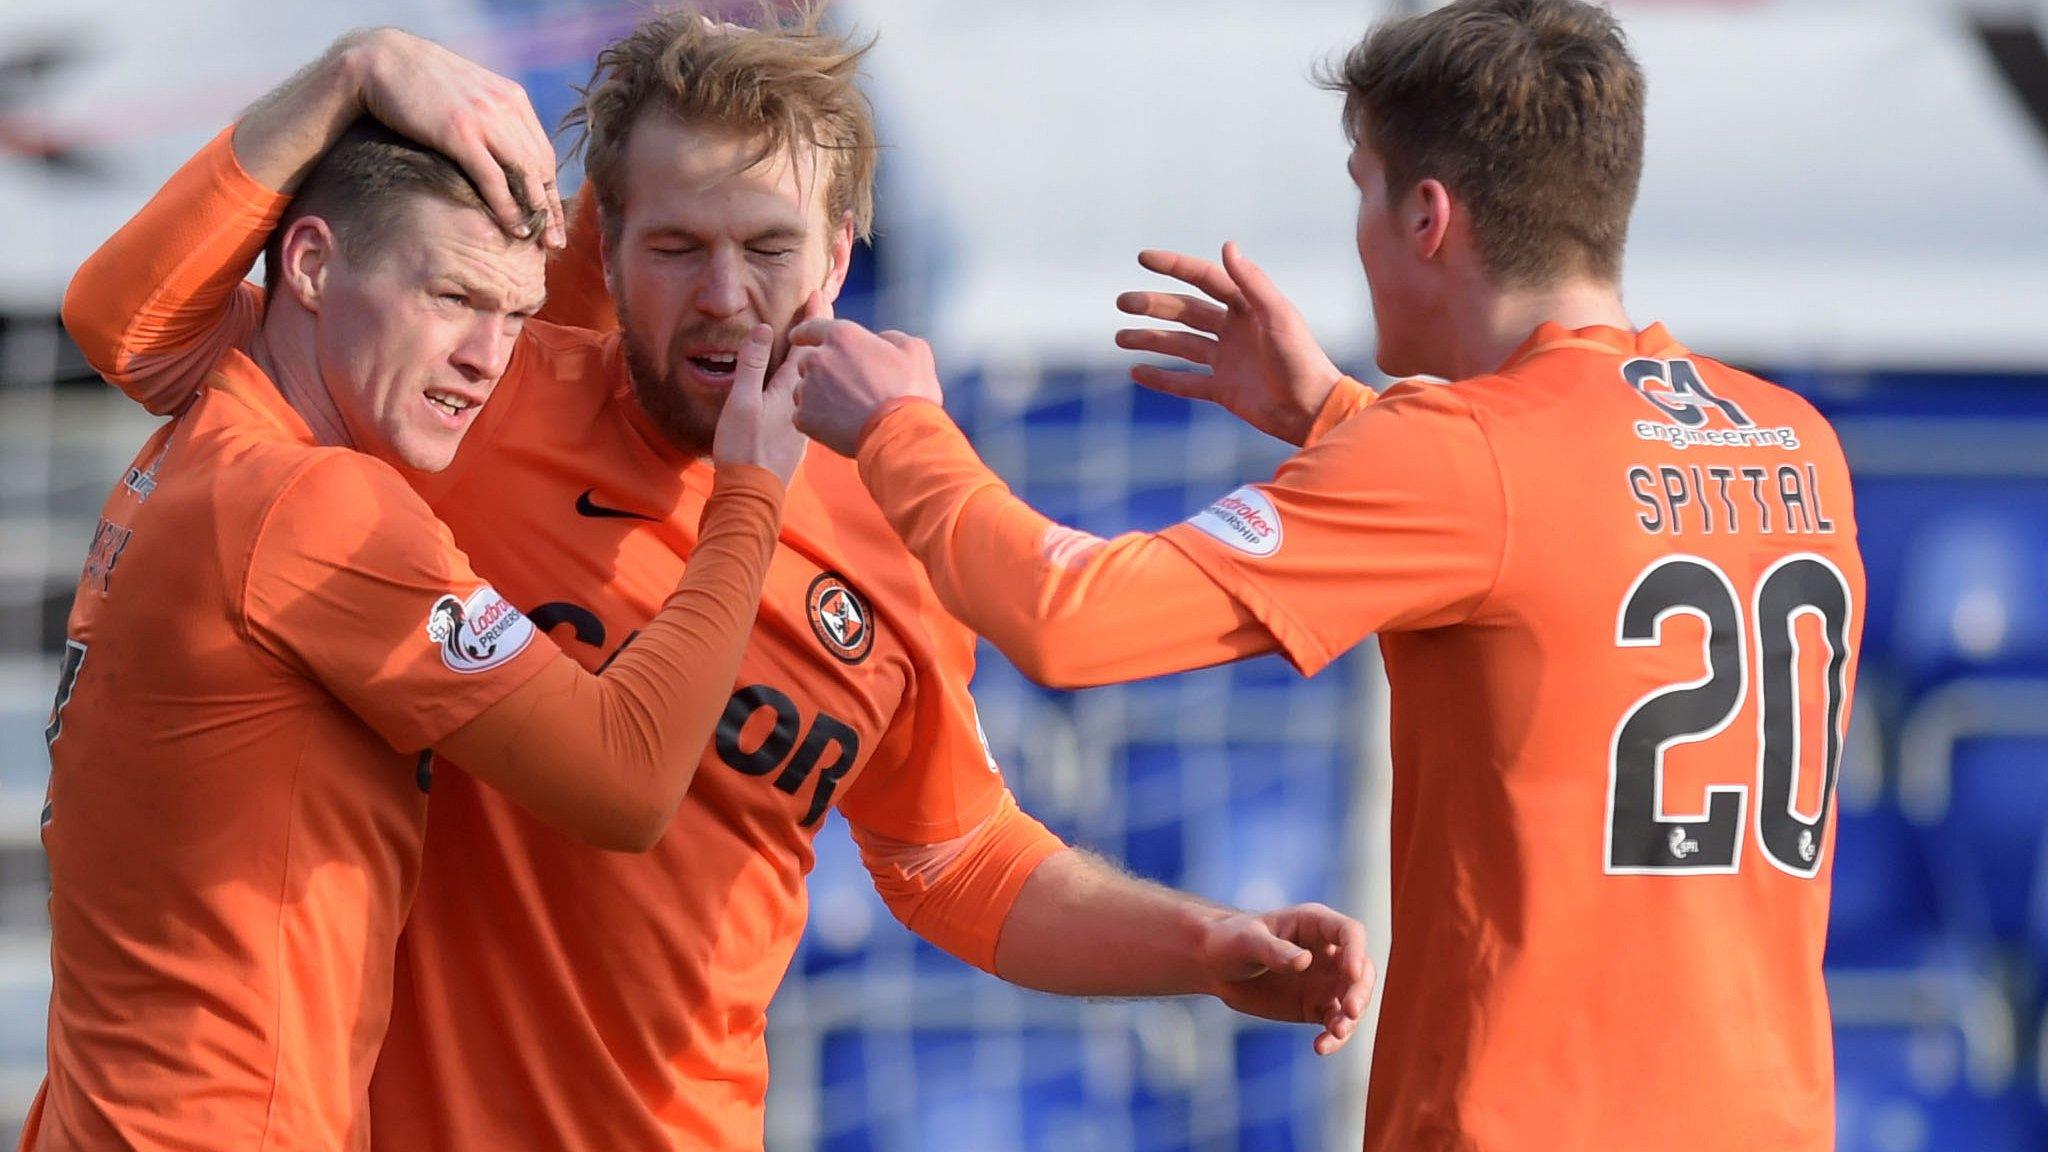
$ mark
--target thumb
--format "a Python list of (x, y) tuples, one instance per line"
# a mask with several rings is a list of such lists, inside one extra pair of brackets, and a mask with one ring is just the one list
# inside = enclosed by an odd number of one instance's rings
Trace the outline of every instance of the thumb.
[(1306, 950), (1274, 933), (1262, 920), (1251, 921), (1239, 936), (1235, 950), (1239, 961), (1269, 971), (1298, 971), (1308, 966), (1313, 957)]
[(764, 388), (773, 341), (773, 332), (769, 325), (759, 324), (753, 327), (737, 351), (735, 377), (730, 400), (746, 397), (757, 401)]
[(1242, 253), (1237, 244), (1233, 241), (1225, 244), (1222, 252), (1225, 271), (1237, 286), (1254, 312), (1270, 316), (1288, 311), (1292, 308), (1291, 303), (1262, 269)]

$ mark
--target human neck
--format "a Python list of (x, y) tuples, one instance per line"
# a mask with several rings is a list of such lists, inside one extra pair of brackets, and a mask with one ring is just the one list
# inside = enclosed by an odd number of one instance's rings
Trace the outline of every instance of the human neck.
[(275, 304), (251, 347), (251, 358), (274, 384), (287, 403), (305, 422), (319, 445), (355, 447), (342, 416), (319, 373), (308, 317), (283, 315), (284, 306)]
[(1463, 308), (1454, 306), (1451, 310), (1449, 379), (1463, 379), (1495, 372), (1539, 325), (1553, 322), (1569, 330), (1600, 325), (1633, 332), (1634, 326), (1625, 311), (1616, 285), (1583, 278), (1575, 278), (1533, 289), (1496, 289), (1463, 295)]

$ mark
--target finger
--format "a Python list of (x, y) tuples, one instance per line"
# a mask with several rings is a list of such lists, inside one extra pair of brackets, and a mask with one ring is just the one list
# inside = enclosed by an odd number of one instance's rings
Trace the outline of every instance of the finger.
[(1348, 1040), (1348, 1036), (1340, 1037), (1326, 1031), (1317, 1036), (1313, 1044), (1313, 1049), (1318, 1056), (1330, 1056), (1340, 1050)]
[(731, 396), (744, 395), (758, 397), (764, 389), (773, 340), (772, 328), (765, 324), (756, 324), (742, 342), (737, 354), (737, 367)]
[(898, 349), (910, 349), (916, 342), (916, 338), (898, 330), (889, 329), (876, 333), (880, 338)]
[(1117, 297), (1116, 306), (1123, 312), (1171, 323), (1178, 323), (1212, 334), (1219, 333), (1228, 315), (1226, 310), (1212, 302), (1198, 299), (1185, 294), (1141, 291), (1124, 292)]
[(1142, 364), (1131, 367), (1130, 374), (1134, 382), (1152, 390), (1193, 400), (1212, 400), (1214, 395), (1213, 377), (1205, 372), (1177, 370)]
[(1264, 923), (1255, 921), (1245, 934), (1245, 958), (1269, 970), (1298, 972), (1306, 970), (1313, 961), (1312, 954), (1298, 945), (1273, 933)]
[(1234, 240), (1223, 245), (1224, 271), (1239, 288), (1248, 304), (1255, 310), (1268, 315), (1293, 311), (1293, 305), (1260, 267), (1244, 255)]
[(515, 84), (522, 123), (532, 142), (533, 154), (532, 167), (538, 179), (539, 194), (534, 203), (547, 213), (545, 243), (553, 249), (567, 245), (567, 213), (559, 192), (558, 181), (559, 160), (552, 138), (542, 123), (526, 89)]
[(816, 352), (813, 348), (793, 348), (787, 354), (765, 386), (764, 393), (771, 396), (787, 394), (791, 405), (801, 405), (800, 387), (805, 362)]
[(821, 346), (829, 340), (834, 327), (838, 322), (828, 317), (817, 317), (802, 321), (791, 329), (787, 338), (792, 347), (808, 346), (810, 347)]
[(1213, 366), (1219, 347), (1218, 340), (1189, 332), (1154, 329), (1121, 329), (1115, 335), (1115, 343), (1119, 348), (1175, 357), (1188, 362), (1205, 366)]
[(1241, 292), (1222, 267), (1212, 262), (1184, 254), (1169, 251), (1148, 249), (1139, 254), (1139, 263), (1147, 270), (1183, 281), (1199, 289), (1226, 306), (1238, 306), (1242, 304)]
[(450, 154), (467, 174), (493, 217), (508, 234), (521, 238), (529, 235), (524, 226), (524, 216), (510, 190), (510, 180), (518, 178), (517, 171), (502, 160), (487, 146), (472, 143), (461, 146)]
[(832, 303), (827, 298), (822, 290), (814, 290), (806, 299), (798, 314), (798, 324), (806, 323), (815, 320), (831, 320), (834, 315)]

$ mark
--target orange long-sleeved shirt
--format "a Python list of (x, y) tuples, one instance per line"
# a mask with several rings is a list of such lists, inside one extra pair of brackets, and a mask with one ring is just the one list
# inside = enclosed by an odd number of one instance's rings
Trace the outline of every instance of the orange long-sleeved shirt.
[(1664, 332), (1544, 326), (1495, 374), (1446, 386), (1404, 382), (1374, 400), (1352, 385), (1333, 395), (1312, 441), (1269, 481), (1241, 488), (1165, 532), (1098, 541), (1053, 525), (1007, 492), (936, 405), (907, 401), (877, 414), (859, 447), (861, 476), (950, 609), (1042, 680), (1076, 685), (1152, 675), (1276, 648), (1311, 675), (1367, 635), (1379, 633), (1393, 693), (1393, 935), (1368, 1102), (1369, 1149), (1487, 1149), (1624, 1147), (1831, 1148), (1833, 1129), (1831, 1039), (1821, 960), (1827, 910), (1834, 787), (1849, 710), (1864, 588), (1847, 470), (1831, 428), (1794, 394), (1690, 352)]

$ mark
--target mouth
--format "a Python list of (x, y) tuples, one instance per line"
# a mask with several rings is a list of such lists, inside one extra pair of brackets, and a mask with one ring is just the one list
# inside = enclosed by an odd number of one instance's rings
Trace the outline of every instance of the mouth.
[(423, 398), (428, 407), (437, 414), (446, 426), (457, 428), (465, 427), (483, 403), (483, 399), (444, 389), (428, 389), (423, 394)]
[(735, 377), (737, 365), (736, 350), (723, 350), (713, 349), (686, 354), (685, 361), (698, 377), (710, 385), (729, 387)]

